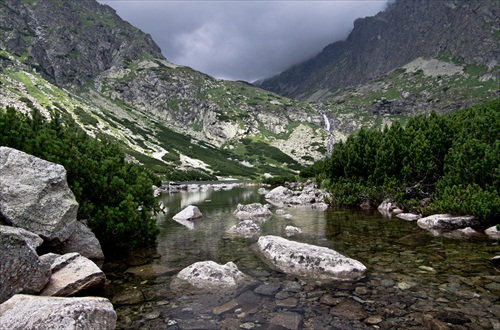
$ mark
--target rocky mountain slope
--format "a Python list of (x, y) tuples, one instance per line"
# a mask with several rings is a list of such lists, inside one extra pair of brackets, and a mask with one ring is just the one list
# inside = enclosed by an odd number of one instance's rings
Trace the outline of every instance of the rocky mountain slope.
[[(396, 0), (387, 10), (374, 16), (356, 20), (352, 31), (346, 40), (330, 44), (317, 56), (286, 71), (277, 76), (259, 83), (261, 87), (285, 96), (300, 99), (318, 100), (336, 96), (338, 101), (361, 95), (364, 99), (371, 92), (387, 100), (397, 100), (402, 111), (418, 111), (428, 99), (440, 99), (445, 105), (433, 104), (427, 106), (443, 110), (459, 108), (492, 97), (499, 97), (498, 82), (500, 75), (499, 55), (500, 43), (500, 4), (498, 0), (445, 0), (441, 1), (425, 0)], [(439, 85), (438, 89), (430, 89), (428, 95), (420, 95), (425, 88), (426, 80)], [(456, 105), (452, 99), (458, 94), (462, 94)], [(369, 102), (376, 102), (381, 100), (373, 97)], [(419, 79), (410, 80), (414, 75), (420, 75)], [(370, 110), (371, 103), (363, 109)]]
[(299, 169), (302, 165), (324, 156), (327, 137), (325, 117), (308, 104), (288, 99), (241, 83), (218, 80), (186, 67), (174, 65), (165, 59), (151, 37), (120, 19), (112, 9), (93, 0), (72, 1), (54, 0), (8, 0), (0, 2), (0, 84), (0, 107), (12, 106), (25, 111), (35, 107), (47, 114), (53, 111), (68, 113), (92, 135), (106, 134), (121, 143), (131, 157), (161, 172), (168, 172), (175, 168), (185, 170), (194, 169), (209, 175), (250, 177), (265, 173), (286, 174)]

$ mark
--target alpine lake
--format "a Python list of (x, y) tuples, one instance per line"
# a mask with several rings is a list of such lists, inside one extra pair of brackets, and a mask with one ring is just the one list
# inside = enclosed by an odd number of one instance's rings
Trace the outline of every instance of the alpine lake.
[[(500, 242), (480, 236), (470, 239), (454, 239), (436, 236), (418, 227), (417, 223), (402, 220), (396, 217), (385, 218), (378, 211), (334, 210), (319, 211), (308, 207), (283, 208), (290, 217), (275, 214), (277, 207), (270, 207), (274, 215), (261, 225), (261, 235), (275, 235), (285, 237), (285, 226), (291, 225), (299, 228), (304, 232), (288, 239), (330, 248), (344, 255), (362, 262), (368, 269), (366, 277), (356, 283), (344, 282), (321, 285), (275, 271), (260, 259), (252, 247), (259, 237), (243, 238), (228, 234), (228, 230), (239, 221), (233, 214), (238, 204), (268, 203), (255, 186), (239, 186), (231, 189), (186, 191), (162, 194), (159, 198), (165, 210), (157, 219), (160, 231), (155, 248), (136, 250), (125, 258), (108, 262), (103, 266), (107, 279), (105, 294), (113, 303), (118, 316), (117, 329), (500, 329), (500, 272), (493, 267), (489, 259), (500, 254)], [(256, 284), (241, 288), (234, 292), (198, 292), (171, 289), (171, 281), (180, 270), (196, 262), (210, 260), (223, 264), (232, 260), (242, 272), (255, 278)], [(188, 227), (171, 219), (188, 205), (197, 205), (204, 217)]]

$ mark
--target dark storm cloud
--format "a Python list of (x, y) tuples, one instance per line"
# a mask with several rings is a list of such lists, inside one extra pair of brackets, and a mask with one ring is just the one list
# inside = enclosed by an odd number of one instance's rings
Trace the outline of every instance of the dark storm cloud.
[(176, 64), (185, 65), (219, 78), (251, 81), (274, 75), (320, 52), (326, 45), (345, 38), (351, 29), (356, 18), (374, 15), (386, 7), (388, 0), (360, 0), (340, 1), (336, 0), (310, 1), (224, 1), (100, 0), (98, 2), (112, 6), (121, 17), (146, 32), (152, 35), (167, 59)]

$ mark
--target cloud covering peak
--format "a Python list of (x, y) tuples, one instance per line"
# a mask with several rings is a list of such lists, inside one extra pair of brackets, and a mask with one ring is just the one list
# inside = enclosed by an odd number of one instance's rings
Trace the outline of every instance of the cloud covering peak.
[(272, 76), (319, 53), (328, 44), (346, 38), (351, 29), (356, 18), (374, 15), (387, 7), (388, 0), (341, 0), (261, 1), (228, 0), (216, 1), (197, 1), (99, 0), (99, 2), (113, 7), (121, 17), (145, 32), (150, 34), (160, 47), (165, 57), (175, 64), (186, 65), (215, 77), (224, 79), (252, 81)]

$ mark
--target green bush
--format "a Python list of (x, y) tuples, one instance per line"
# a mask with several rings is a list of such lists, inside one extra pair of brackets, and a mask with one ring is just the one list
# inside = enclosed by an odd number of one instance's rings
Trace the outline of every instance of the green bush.
[(157, 177), (139, 165), (125, 162), (125, 156), (118, 146), (107, 140), (91, 138), (72, 121), (64, 121), (55, 113), (50, 121), (45, 120), (38, 111), (34, 110), (30, 116), (23, 115), (11, 107), (4, 111), (0, 109), (0, 145), (11, 147), (64, 166), (67, 172), (68, 184), (79, 204), (78, 219), (85, 219), (99, 240), (106, 255), (109, 256), (116, 252), (121, 252), (154, 242), (158, 230), (153, 215), (158, 209), (157, 200), (153, 197), (152, 184), (158, 184)]
[[(434, 211), (461, 214), (472, 214), (485, 221), (500, 218), (499, 201), (500, 179), (500, 99), (488, 103), (444, 115), (432, 113), (428, 116), (420, 115), (411, 119), (404, 128), (397, 121), (390, 127), (379, 130), (362, 129), (349, 137), (346, 141), (335, 144), (331, 156), (306, 170), (303, 175), (315, 174), (318, 181), (325, 180), (327, 188), (331, 190), (336, 206), (354, 206), (367, 199), (375, 205), (387, 197), (397, 202), (399, 206), (408, 210), (429, 212)], [(420, 209), (420, 201), (425, 198), (432, 199), (424, 211)]]

